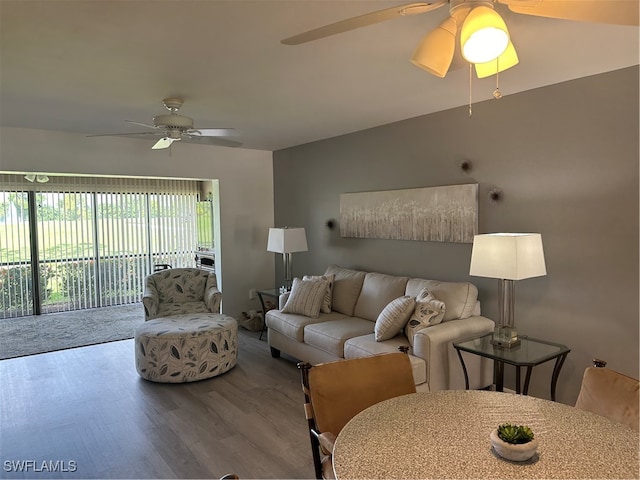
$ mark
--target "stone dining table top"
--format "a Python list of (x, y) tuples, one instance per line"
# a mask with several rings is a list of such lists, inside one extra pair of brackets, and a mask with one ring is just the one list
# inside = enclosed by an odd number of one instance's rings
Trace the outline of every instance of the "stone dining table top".
[[(528, 396), (488, 391), (441, 391), (406, 395), (381, 402), (363, 411), (350, 420), (337, 437), (333, 454), (334, 471), (338, 479), (492, 478), (514, 479), (527, 478), (626, 478), (639, 478), (639, 433), (624, 425), (615, 423), (604, 417), (563, 404)], [(502, 422), (530, 426), (539, 442), (537, 453), (527, 462), (514, 462), (501, 458), (491, 447), (490, 434)]]

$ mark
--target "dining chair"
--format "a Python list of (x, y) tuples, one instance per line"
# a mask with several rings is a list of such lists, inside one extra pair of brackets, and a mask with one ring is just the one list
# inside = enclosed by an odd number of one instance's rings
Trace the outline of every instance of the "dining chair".
[(346, 423), (357, 414), (373, 404), (395, 397), (416, 392), (415, 384), (408, 354), (398, 352), (353, 359), (349, 359), (312, 365), (306, 362), (297, 363), (301, 373), (305, 415), (308, 423), (316, 479), (334, 478), (331, 453), (336, 438)]
[(605, 368), (606, 362), (602, 360), (594, 359), (594, 367), (587, 367), (584, 373), (580, 391), (576, 402), (575, 407), (604, 416), (616, 422), (626, 424), (636, 431), (640, 430), (639, 421), (639, 391), (640, 381), (610, 369)]

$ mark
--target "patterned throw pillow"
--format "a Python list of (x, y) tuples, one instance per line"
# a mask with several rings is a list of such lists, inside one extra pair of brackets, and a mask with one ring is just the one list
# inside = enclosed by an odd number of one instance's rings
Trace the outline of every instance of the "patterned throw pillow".
[(402, 330), (414, 309), (415, 303), (415, 299), (410, 296), (403, 296), (391, 301), (382, 311), (377, 318), (374, 329), (375, 340), (379, 342), (393, 338), (397, 334)]
[(414, 312), (405, 327), (405, 333), (412, 347), (414, 343), (414, 334), (419, 330), (441, 323), (445, 314), (445, 305), (443, 301), (438, 300), (425, 288), (417, 295)]
[(292, 288), (288, 298), (282, 310), (282, 313), (289, 313), (302, 315), (313, 318), (319, 318), (320, 308), (325, 296), (328, 282), (320, 280), (316, 281), (304, 281), (294, 277)]
[(331, 313), (332, 306), (332, 302), (333, 286), (335, 279), (335, 274), (328, 274), (330, 275), (314, 276), (304, 276), (303, 281), (311, 280), (312, 281), (316, 281), (320, 280), (328, 282), (327, 290), (324, 297), (321, 307), (321, 312), (326, 313)]

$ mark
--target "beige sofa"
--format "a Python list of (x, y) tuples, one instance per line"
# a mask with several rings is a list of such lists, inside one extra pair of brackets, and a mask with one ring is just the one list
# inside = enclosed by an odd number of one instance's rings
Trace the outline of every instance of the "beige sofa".
[[(316, 318), (293, 313), (283, 313), (282, 309), (288, 299), (286, 294), (280, 298), (280, 310), (270, 310), (265, 317), (268, 328), (268, 341), (273, 358), (278, 358), (282, 352), (296, 359), (314, 364), (346, 358), (355, 358), (382, 353), (398, 351), (398, 347), (410, 344), (403, 329), (391, 339), (376, 342), (374, 331), (377, 318), (389, 303), (401, 296), (415, 297), (425, 288), (446, 306), (442, 322), (417, 331), (413, 336), (413, 344), (409, 352), (415, 382), (419, 390), (433, 391), (465, 388), (464, 375), (458, 356), (452, 345), (453, 341), (494, 331), (494, 322), (480, 315), (480, 304), (477, 298), (477, 288), (469, 282), (445, 282), (353, 270), (332, 265), (327, 268), (325, 275), (335, 275), (332, 285), (331, 308), (330, 313), (322, 313)], [(491, 360), (463, 353), (469, 374), (470, 388), (482, 388), (493, 384)]]

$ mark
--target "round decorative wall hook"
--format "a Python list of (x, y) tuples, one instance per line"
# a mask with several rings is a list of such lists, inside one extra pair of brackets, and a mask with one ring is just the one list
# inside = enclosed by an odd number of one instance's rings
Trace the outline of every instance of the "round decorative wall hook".
[(335, 223), (336, 223), (334, 219), (328, 219), (325, 224), (328, 229), (333, 230), (335, 227)]
[(503, 198), (503, 193), (501, 189), (497, 188), (492, 188), (489, 192), (488, 196), (492, 203), (496, 203), (500, 202)]
[(468, 174), (473, 170), (473, 166), (471, 161), (469, 160), (463, 160), (460, 164), (460, 169), (461, 169), (463, 173)]

